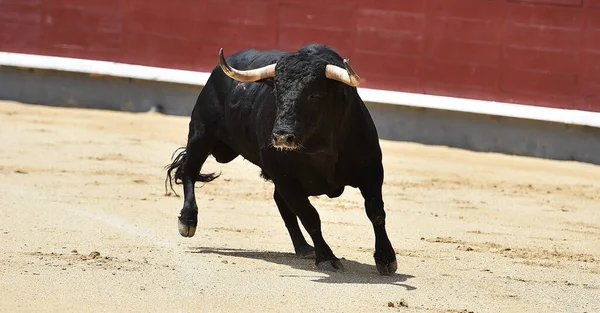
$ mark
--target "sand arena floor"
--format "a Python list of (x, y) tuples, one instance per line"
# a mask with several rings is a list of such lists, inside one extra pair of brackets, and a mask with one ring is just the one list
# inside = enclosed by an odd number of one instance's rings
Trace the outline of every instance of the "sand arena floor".
[(164, 195), (164, 168), (176, 148), (185, 144), (189, 118), (147, 113), (141, 114), (35, 106), (0, 101), (0, 312), (15, 312), (366, 312), (600, 312), (600, 167), (586, 164), (471, 152), (456, 149), (383, 141), (386, 178), (384, 188), (388, 232), (398, 255), (399, 271), (392, 277), (379, 277), (372, 259), (374, 237), (358, 191), (349, 187), (339, 199), (320, 197), (311, 199), (321, 214), (324, 236), (338, 257), (344, 257), (345, 273), (322, 273), (315, 269), (311, 260), (295, 258), (289, 237), (272, 198), (272, 185), (260, 179), (258, 168), (240, 158), (224, 166), (209, 158), (205, 170), (223, 171), (221, 178), (198, 189), (199, 226), (194, 238), (179, 237), (176, 220), (183, 199)]

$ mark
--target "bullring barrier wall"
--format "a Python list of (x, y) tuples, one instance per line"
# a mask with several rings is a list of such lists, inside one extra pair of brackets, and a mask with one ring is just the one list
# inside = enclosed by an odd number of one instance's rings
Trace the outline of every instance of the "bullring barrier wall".
[[(600, 164), (600, 113), (491, 102), (487, 101), (435, 96), (362, 88), (358, 88), (359, 93), (367, 105), (375, 122), (380, 138), (448, 146), (486, 152), (494, 152), (563, 160), (570, 160)], [(0, 53), (0, 98), (30, 103), (71, 107), (95, 108), (137, 112), (145, 112), (159, 105), (166, 114), (189, 116), (197, 97), (208, 77), (208, 73), (149, 67), (98, 61), (8, 53)]]

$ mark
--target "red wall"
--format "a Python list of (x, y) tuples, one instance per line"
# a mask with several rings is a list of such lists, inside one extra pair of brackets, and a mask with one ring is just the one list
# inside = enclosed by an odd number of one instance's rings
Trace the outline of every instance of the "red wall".
[(218, 48), (224, 47), (227, 55), (244, 48), (278, 49), (293, 50), (303, 44), (315, 41), (331, 45), (345, 57), (351, 57), (351, 63), (361, 76), (365, 87), (587, 110), (600, 112), (600, 0), (296, 0), (0, 0), (0, 50), (7, 51), (97, 59), (164, 67), (208, 71), (217, 63)]

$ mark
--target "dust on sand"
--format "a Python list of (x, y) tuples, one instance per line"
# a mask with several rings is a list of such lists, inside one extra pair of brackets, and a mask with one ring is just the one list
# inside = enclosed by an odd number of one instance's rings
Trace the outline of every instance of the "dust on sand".
[(259, 178), (259, 170), (241, 157), (224, 166), (210, 158), (204, 170), (224, 173), (218, 180), (198, 188), (199, 226), (194, 238), (179, 237), (176, 218), (182, 204), (182, 198), (164, 195), (164, 167), (175, 149), (185, 144), (188, 118), (148, 113), (141, 114), (35, 106), (0, 101), (0, 295), (0, 311), (73, 312), (81, 311), (124, 312), (138, 311), (269, 312), (279, 311), (310, 312), (324, 311), (351, 312), (600, 312), (600, 166), (482, 153), (414, 144), (382, 141), (386, 174), (384, 189), (388, 233), (398, 254), (399, 272), (390, 278), (378, 275), (372, 259), (374, 237), (358, 191), (349, 187), (340, 199), (311, 198), (321, 215), (324, 236), (345, 266), (345, 273), (323, 273), (316, 270), (310, 260), (295, 258), (287, 232), (272, 199), (272, 185)]

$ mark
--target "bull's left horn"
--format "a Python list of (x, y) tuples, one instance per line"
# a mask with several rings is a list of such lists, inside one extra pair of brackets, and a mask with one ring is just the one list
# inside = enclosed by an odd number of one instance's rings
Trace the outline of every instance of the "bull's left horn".
[(343, 68), (330, 64), (326, 65), (325, 74), (327, 78), (336, 80), (346, 84), (350, 86), (355, 87), (360, 84), (360, 77), (358, 76), (350, 65), (348, 59), (344, 59), (343, 61), (346, 69), (341, 69)]
[(219, 52), (219, 63), (221, 68), (226, 75), (233, 79), (244, 82), (254, 82), (263, 79), (267, 78), (274, 77), (275, 71), (275, 64), (268, 65), (263, 67), (251, 70), (238, 70), (228, 65), (223, 55), (223, 49), (221, 48)]

